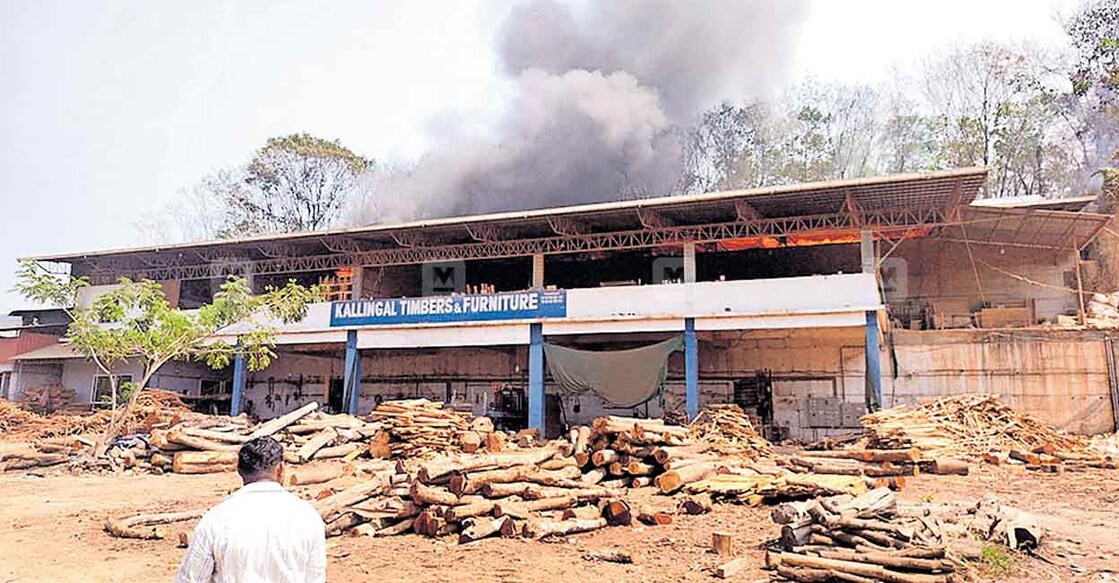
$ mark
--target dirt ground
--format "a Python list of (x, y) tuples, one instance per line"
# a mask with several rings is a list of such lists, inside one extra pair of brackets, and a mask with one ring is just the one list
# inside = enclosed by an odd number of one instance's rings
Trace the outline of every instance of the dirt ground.
[[(724, 505), (708, 516), (678, 518), (673, 524), (657, 527), (611, 528), (551, 543), (494, 539), (463, 546), (412, 535), (380, 539), (362, 537), (328, 539), (329, 581), (520, 582), (566, 583), (577, 580), (665, 582), (716, 580), (710, 570), (720, 562), (708, 549), (712, 530), (733, 532), (737, 553), (757, 566), (733, 578), (739, 581), (765, 581), (769, 576), (762, 566), (762, 545), (778, 532), (768, 517), (769, 509)], [(100, 527), (109, 516), (191, 509), (212, 505), (240, 484), (235, 474), (196, 476), (84, 476), (52, 475), (46, 478), (14, 473), (0, 475), (0, 490), (6, 494), (0, 509), (0, 582), (31, 581), (99, 581), (144, 582), (171, 580), (184, 551), (172, 541), (134, 541), (109, 538)], [(920, 476), (901, 492), (902, 502), (970, 500), (989, 493), (997, 495), (1002, 502), (1035, 513), (1048, 533), (1040, 557), (1015, 556), (1013, 571), (1003, 579), (1021, 581), (1119, 581), (1119, 471), (1055, 474), (1024, 473), (986, 466), (967, 477)], [(581, 555), (589, 550), (613, 547), (630, 551), (639, 558), (635, 565), (584, 562)], [(978, 568), (973, 575), (986, 580), (985, 572)]]

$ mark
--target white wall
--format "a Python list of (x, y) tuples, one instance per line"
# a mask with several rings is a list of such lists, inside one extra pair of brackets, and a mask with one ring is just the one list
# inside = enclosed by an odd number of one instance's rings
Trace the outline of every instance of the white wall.
[[(175, 392), (189, 396), (199, 396), (201, 379), (223, 380), (231, 377), (231, 370), (214, 370), (202, 363), (186, 362), (173, 362), (165, 365), (153, 376), (148, 386)], [(62, 366), (61, 384), (75, 391), (75, 402), (91, 402), (94, 378), (103, 373), (91, 362), (75, 359), (67, 360)], [(139, 382), (144, 370), (140, 364), (125, 364), (115, 367), (116, 374), (131, 375), (134, 382)]]

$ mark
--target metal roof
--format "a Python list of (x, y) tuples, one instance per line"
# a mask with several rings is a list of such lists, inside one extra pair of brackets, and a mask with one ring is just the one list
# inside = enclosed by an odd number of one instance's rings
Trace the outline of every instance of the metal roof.
[(72, 264), (71, 273), (91, 276), (95, 283), (110, 283), (120, 276), (156, 279), (206, 279), (251, 269), (255, 275), (323, 271), (354, 265), (396, 265), (438, 261), (482, 259), (675, 246), (689, 241), (701, 244), (755, 237), (784, 237), (796, 234), (821, 234), (864, 229), (883, 232), (948, 224), (955, 210), (970, 203), (986, 179), (986, 168), (964, 168), (934, 172), (827, 181), (741, 190), (604, 203), (309, 232), (32, 257), (36, 260)]
[(52, 344), (14, 356), (12, 361), (36, 361), (85, 358), (76, 352), (69, 345), (60, 342)]
[(640, 226), (642, 210), (652, 211), (670, 218), (686, 220), (700, 216), (717, 215), (723, 218), (735, 218), (743, 201), (764, 217), (783, 217), (829, 213), (843, 207), (848, 193), (862, 209), (873, 210), (894, 206), (946, 206), (970, 203), (985, 179), (987, 170), (979, 166), (941, 171), (816, 182), (739, 190), (498, 213), (306, 232), (262, 235), (247, 237), (29, 257), (34, 260), (65, 263), (87, 258), (146, 253), (169, 253), (177, 251), (250, 245), (258, 243), (313, 242), (323, 238), (348, 235), (391, 239), (391, 233), (423, 231), (435, 233), (463, 232), (475, 225), (534, 226), (550, 230), (549, 221), (558, 217), (602, 223), (620, 223), (626, 226)]
[(943, 227), (938, 237), (943, 239), (974, 243), (1045, 249), (1080, 249), (1094, 239), (1111, 218), (1109, 215), (1090, 213), (1020, 208), (998, 208), (971, 206), (961, 210), (960, 222)]
[(1085, 196), (1068, 197), (1053, 199), (1047, 199), (1035, 196), (1027, 197), (999, 198), (990, 198), (972, 201), (972, 206), (992, 208), (1010, 208), (1044, 210), (1054, 210), (1075, 212), (1080, 211), (1097, 200), (1097, 195), (1083, 195)]

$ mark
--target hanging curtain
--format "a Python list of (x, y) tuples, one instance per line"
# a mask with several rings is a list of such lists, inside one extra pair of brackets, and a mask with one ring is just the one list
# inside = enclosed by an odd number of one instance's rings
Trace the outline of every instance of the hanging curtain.
[(666, 373), (668, 356), (673, 352), (684, 349), (681, 335), (662, 342), (637, 349), (610, 351), (585, 351), (549, 344), (544, 345), (547, 367), (553, 378), (563, 389), (576, 393), (592, 392), (614, 407), (627, 408), (642, 404), (655, 396), (663, 384)]

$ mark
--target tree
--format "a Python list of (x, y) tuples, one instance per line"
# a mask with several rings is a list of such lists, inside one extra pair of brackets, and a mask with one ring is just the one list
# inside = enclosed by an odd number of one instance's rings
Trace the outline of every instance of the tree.
[(359, 176), (373, 165), (371, 161), (356, 154), (336, 141), (330, 141), (302, 133), (269, 139), (264, 147), (258, 150), (243, 172), (244, 188), (223, 189), (220, 193), (230, 214), (222, 234), (227, 237), (249, 233), (309, 231), (327, 228), (339, 217), (348, 199), (356, 193)]
[[(137, 281), (121, 278), (115, 288), (96, 297), (88, 307), (78, 306), (79, 292), (90, 284), (87, 278), (53, 275), (35, 261), (23, 260), (17, 272), (16, 290), (29, 300), (63, 309), (73, 318), (65, 337), (71, 348), (91, 361), (109, 378), (112, 389), (112, 418), (95, 451), (100, 456), (110, 440), (117, 435), (136, 400), (156, 372), (171, 360), (198, 360), (216, 369), (228, 366), (235, 355), (243, 355), (249, 370), (262, 370), (275, 357), (273, 320), (289, 324), (305, 317), (308, 304), (322, 298), (322, 289), (306, 288), (292, 281), (282, 288), (254, 295), (243, 279), (230, 278), (215, 295), (212, 302), (195, 310), (183, 310), (169, 304), (159, 284), (149, 280)], [(117, 369), (129, 362), (142, 364), (143, 372), (139, 381), (127, 389), (131, 393), (122, 410), (117, 407)], [(223, 330), (238, 325), (238, 343), (231, 344), (217, 337)]]

